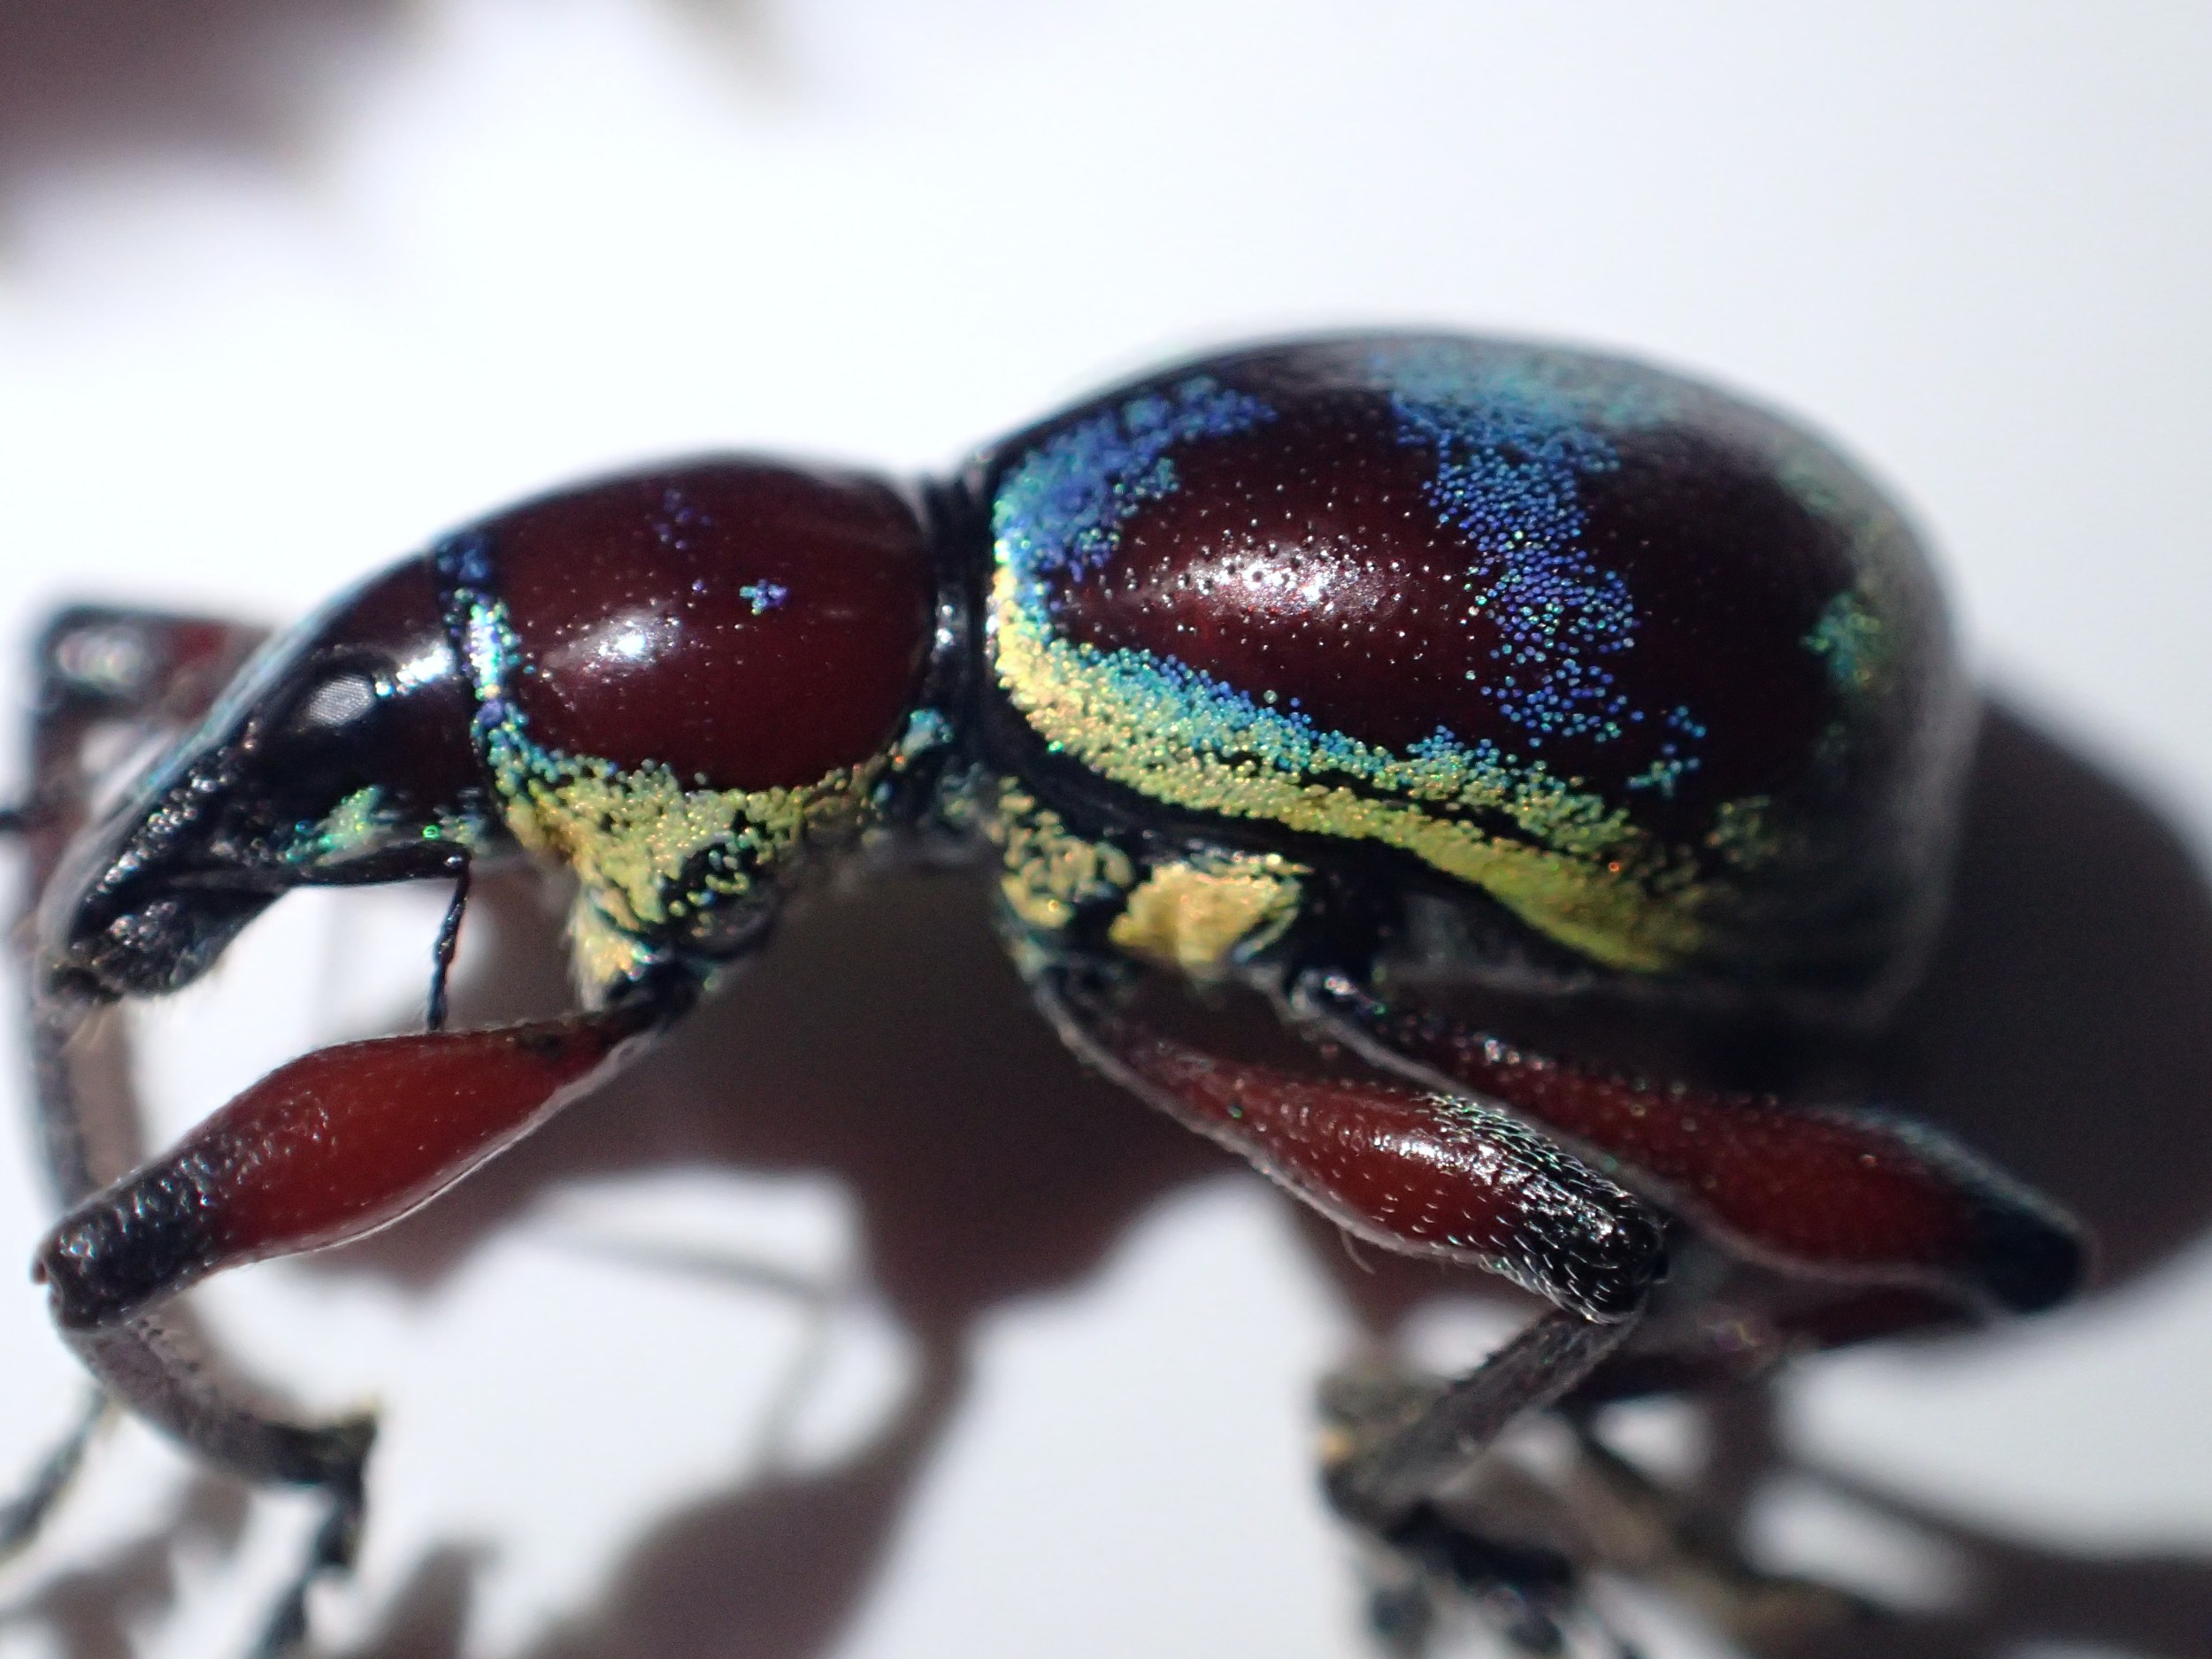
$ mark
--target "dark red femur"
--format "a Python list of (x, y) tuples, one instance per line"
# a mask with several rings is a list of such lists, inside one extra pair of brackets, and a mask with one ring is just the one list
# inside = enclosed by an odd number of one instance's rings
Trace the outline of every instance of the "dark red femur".
[(665, 764), (688, 786), (753, 790), (807, 785), (882, 751), (918, 699), (932, 634), (934, 584), (925, 531), (910, 504), (886, 483), (864, 475), (726, 458), (629, 476), (536, 501), (479, 526), (526, 664), (510, 689), (534, 741), (550, 749), (606, 759), (626, 768)]

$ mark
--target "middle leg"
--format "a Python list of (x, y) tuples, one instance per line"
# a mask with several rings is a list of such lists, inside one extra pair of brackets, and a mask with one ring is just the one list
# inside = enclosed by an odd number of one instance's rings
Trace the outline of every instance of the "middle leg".
[(1556, 1310), (1459, 1382), (1324, 1401), (1331, 1423), (1324, 1455), (1325, 1489), (1334, 1509), (1370, 1540), (1378, 1567), (1373, 1603), (1377, 1632), (1404, 1651), (1419, 1651), (1425, 1613), (1437, 1589), (1474, 1600), (1510, 1639), (1537, 1640), (1580, 1607), (1572, 1566), (1548, 1554), (1494, 1544), (1441, 1520), (1433, 1499), (1459, 1481), (1509, 1422), (1579, 1386), (1633, 1327), (1666, 1263), (1661, 1219), (1642, 1202), (1539, 1133), (1455, 1089), (1415, 1089), (1372, 1075), (1294, 1074), (1181, 1043), (1133, 1017), (1119, 993), (1147, 971), (1202, 985), (1269, 974), (1289, 933), (1328, 922), (1306, 884), (1311, 872), (1280, 856), (1087, 836), (1006, 780), (988, 826), (1002, 856), (1000, 918), (1014, 960), (1065, 1043), (1092, 1067), (1179, 1121), (1243, 1156), (1353, 1234), (1388, 1250), (1483, 1267), (1547, 1298)]
[(1068, 1045), (1096, 1069), (1200, 1133), (1240, 1154), (1356, 1235), (1389, 1249), (1478, 1265), (1548, 1298), (1556, 1308), (1470, 1375), (1437, 1390), (1410, 1391), (1341, 1421), (1359, 1426), (1329, 1448), (1327, 1490), (1340, 1513), (1385, 1540), (1405, 1529), (1430, 1500), (1455, 1481), (1517, 1416), (1550, 1404), (1578, 1384), (1628, 1335), (1665, 1263), (1662, 1225), (1642, 1202), (1504, 1116), (1458, 1096), (1416, 1091), (1371, 1079), (1302, 1076), (1192, 1048), (1102, 1005), (1068, 972), (1045, 971), (1033, 989)]

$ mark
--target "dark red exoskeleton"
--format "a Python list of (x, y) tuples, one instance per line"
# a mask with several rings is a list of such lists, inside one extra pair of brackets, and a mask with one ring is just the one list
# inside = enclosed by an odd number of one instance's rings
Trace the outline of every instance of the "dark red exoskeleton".
[[(164, 1304), (211, 1271), (359, 1236), (432, 1197), (648, 1042), (764, 940), (795, 879), (843, 857), (965, 842), (996, 861), (1002, 930), (1043, 1012), (1093, 1066), (1250, 1161), (1364, 1240), (1501, 1272), (1557, 1310), (1457, 1383), (1344, 1381), (1326, 1479), (1336, 1509), (1425, 1580), (1513, 1586), (1540, 1651), (1545, 1565), (1492, 1548), (1434, 1501), (1516, 1413), (1749, 1372), (1804, 1346), (2061, 1301), (2080, 1276), (2083, 1241), (2062, 1213), (1933, 1130), (1864, 1102), (1786, 1099), (1531, 1051), (1407, 994), (1440, 968), (1563, 1006), (1642, 1006), (1705, 1020), (1864, 1021), (1908, 982), (1940, 909), (1972, 713), (1931, 572), (1901, 517), (1842, 460), (1798, 427), (1698, 384), (1614, 358), (1473, 339), (1381, 334), (1299, 341), (1194, 361), (1108, 393), (985, 450), (955, 480), (917, 487), (749, 457), (699, 459), (553, 494), (453, 534), (264, 648), (212, 698), (251, 639), (221, 626), (117, 612), (72, 612), (48, 636), (31, 833), (38, 889), (34, 1012), (50, 1163), (73, 1208), (38, 1256), (61, 1329), (112, 1395), (229, 1470), (333, 1493), (326, 1561), (349, 1550), (369, 1430), (276, 1416), (176, 1357)], [(313, 1053), (265, 1079), (144, 1167), (102, 1186), (66, 1048), (101, 1005), (187, 984), (263, 909), (292, 887), (442, 878), (457, 882), (425, 1032)], [(472, 868), (526, 859), (573, 876), (569, 931), (581, 1011), (503, 1031), (444, 1031), (442, 979)], [(1155, 982), (1244, 985), (1273, 1000), (1291, 1028), (1364, 1063), (1294, 1074), (1171, 1038), (1143, 1016), (1138, 993)], [(104, 819), (87, 825), (79, 755), (90, 727), (204, 716)], [(1661, 1284), (1685, 1249), (1761, 1264), (1798, 1288), (1755, 1318), (1701, 1319), (1696, 1293)]]

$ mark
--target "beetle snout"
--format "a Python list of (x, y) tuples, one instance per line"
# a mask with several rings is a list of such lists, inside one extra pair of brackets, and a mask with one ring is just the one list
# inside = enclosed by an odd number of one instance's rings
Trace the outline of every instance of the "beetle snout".
[(161, 995), (188, 984), (208, 967), (239, 932), (273, 900), (274, 895), (212, 891), (197, 895), (171, 894), (109, 914), (88, 910), (68, 937), (47, 953), (43, 964), (43, 985), (49, 994), (111, 1001), (127, 996)]
[(222, 698), (202, 728), (153, 769), (51, 885), (41, 921), (41, 984), (48, 993), (108, 998), (173, 991), (203, 972), (242, 928), (283, 892), (302, 885), (363, 885), (450, 872), (493, 833), (472, 734), (473, 697), (445, 632), (433, 572), (422, 558), (396, 566), (270, 649)]
[(165, 787), (150, 787), (109, 821), (54, 882), (41, 919), (40, 979), (44, 991), (105, 999), (173, 991), (197, 977), (245, 926), (276, 897), (285, 885), (255, 873), (236, 839), (215, 827), (225, 792), (204, 766), (187, 768)]

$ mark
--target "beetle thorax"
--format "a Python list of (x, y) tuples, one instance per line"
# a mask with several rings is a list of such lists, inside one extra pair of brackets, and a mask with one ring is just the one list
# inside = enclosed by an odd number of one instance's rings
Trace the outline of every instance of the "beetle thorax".
[(531, 854), (572, 869), (582, 886), (573, 926), (582, 978), (603, 984), (634, 972), (641, 954), (713, 939), (718, 914), (757, 909), (773, 876), (808, 847), (849, 834), (869, 818), (917, 702), (932, 636), (933, 580), (920, 521), (901, 495), (874, 479), (747, 461), (713, 461), (603, 484), (526, 505), (450, 538), (436, 553), (454, 629), (476, 684), (478, 739), (511, 830)]

